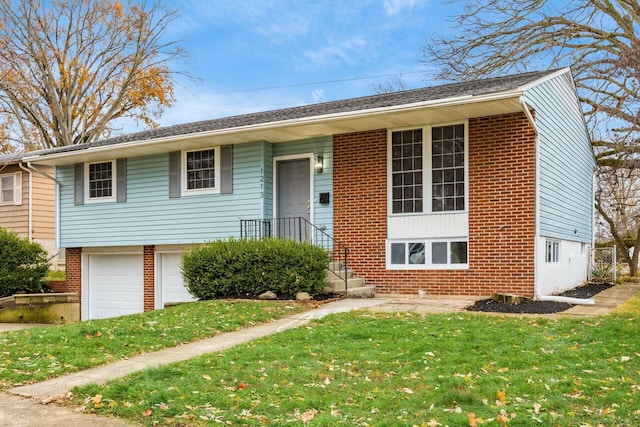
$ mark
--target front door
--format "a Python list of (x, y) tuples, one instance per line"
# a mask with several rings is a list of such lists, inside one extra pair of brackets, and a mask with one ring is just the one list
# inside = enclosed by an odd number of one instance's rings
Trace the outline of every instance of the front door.
[[(276, 194), (276, 201), (278, 222), (275, 224), (276, 228), (276, 232), (279, 237), (284, 237), (293, 238), (297, 240), (303, 240), (307, 238), (307, 229), (305, 220), (310, 221), (311, 198), (310, 195), (310, 161), (307, 157), (306, 159), (300, 159), (277, 162), (276, 179), (277, 183)], [(304, 220), (297, 220), (294, 218), (301, 218)]]

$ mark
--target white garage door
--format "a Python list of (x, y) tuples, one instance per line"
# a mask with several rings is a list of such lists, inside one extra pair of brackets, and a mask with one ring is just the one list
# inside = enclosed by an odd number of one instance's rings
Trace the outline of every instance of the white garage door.
[(187, 290), (183, 281), (180, 268), (180, 263), (181, 253), (161, 253), (159, 261), (160, 263), (159, 269), (160, 271), (161, 301), (158, 308), (163, 308), (166, 304), (194, 301), (195, 299)]
[(97, 319), (144, 312), (143, 256), (136, 254), (123, 255), (119, 254), (91, 254), (87, 256), (86, 277), (88, 282), (83, 290), (87, 292), (86, 306), (88, 311), (82, 319)]

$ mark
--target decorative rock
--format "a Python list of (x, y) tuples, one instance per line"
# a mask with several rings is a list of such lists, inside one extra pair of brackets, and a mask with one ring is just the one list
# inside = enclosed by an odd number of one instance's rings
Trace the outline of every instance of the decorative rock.
[(334, 288), (329, 286), (324, 286), (322, 292), (325, 294), (332, 294), (334, 292)]
[(307, 301), (311, 300), (311, 296), (306, 292), (300, 292), (296, 294), (296, 300), (301, 301)]
[(267, 291), (260, 295), (259, 294), (259, 299), (262, 300), (273, 300), (277, 299), (277, 295), (274, 293), (270, 291)]

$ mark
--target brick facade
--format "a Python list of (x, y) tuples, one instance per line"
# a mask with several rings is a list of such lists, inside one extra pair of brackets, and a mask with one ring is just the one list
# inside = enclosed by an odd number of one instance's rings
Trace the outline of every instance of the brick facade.
[(143, 252), (143, 272), (144, 294), (143, 299), (144, 311), (151, 311), (155, 309), (155, 246), (149, 245), (144, 247)]
[(419, 290), (432, 294), (487, 295), (496, 292), (534, 296), (535, 242), (535, 133), (523, 112), (505, 115), (470, 119), (468, 131), (469, 147), (469, 193), (468, 197), (469, 217), (469, 270), (386, 270), (387, 204), (387, 129), (334, 135), (334, 235), (351, 249), (350, 266), (380, 293), (417, 294)]
[(65, 287), (63, 292), (77, 292), (81, 302), (82, 266), (82, 248), (67, 248), (65, 258), (66, 258), (65, 265)]

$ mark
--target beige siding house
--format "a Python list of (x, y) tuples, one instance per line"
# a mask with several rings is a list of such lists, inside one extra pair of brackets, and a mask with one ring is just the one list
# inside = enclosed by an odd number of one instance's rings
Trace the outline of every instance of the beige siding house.
[(0, 227), (16, 233), (21, 237), (28, 238), (41, 244), (49, 253), (52, 258), (52, 269), (64, 269), (64, 255), (55, 256), (58, 252), (55, 235), (55, 183), (53, 179), (54, 167), (45, 166), (34, 168), (30, 168), (21, 161), (20, 157), (12, 156), (0, 157)]

